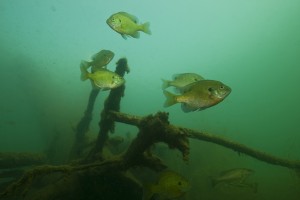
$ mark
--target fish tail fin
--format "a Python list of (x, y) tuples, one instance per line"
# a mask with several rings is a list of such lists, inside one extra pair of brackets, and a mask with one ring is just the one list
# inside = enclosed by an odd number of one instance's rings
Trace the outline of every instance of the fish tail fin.
[(142, 31), (146, 33), (147, 34), (151, 35), (150, 24), (150, 22), (145, 22), (147, 23), (142, 24)]
[(87, 69), (92, 65), (92, 62), (87, 62), (89, 61), (82, 60), (80, 64), (80, 66), (81, 66)]
[(86, 66), (81, 65), (80, 67), (81, 73), (81, 80), (84, 81), (89, 78), (89, 72), (87, 70)]
[(163, 90), (169, 87), (170, 86), (169, 82), (170, 84), (170, 81), (162, 79), (163, 82), (162, 87)]
[(177, 96), (167, 91), (163, 91), (166, 98), (166, 100), (164, 104), (164, 107), (168, 107), (173, 105), (177, 103), (177, 99), (176, 98)]

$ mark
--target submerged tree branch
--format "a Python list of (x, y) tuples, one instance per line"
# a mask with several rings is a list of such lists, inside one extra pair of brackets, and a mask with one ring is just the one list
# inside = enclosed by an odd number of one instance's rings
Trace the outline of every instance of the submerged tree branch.
[(85, 135), (89, 128), (90, 123), (92, 119), (92, 113), (96, 99), (98, 95), (100, 90), (98, 89), (92, 88), (91, 92), (90, 93), (89, 99), (86, 110), (83, 117), (82, 118), (78, 123), (75, 130), (75, 140), (72, 148), (70, 154), (70, 158), (71, 160), (79, 157), (84, 149), (85, 144), (84, 143), (85, 139)]
[[(239, 143), (231, 141), (222, 137), (199, 131), (191, 130), (193, 129), (184, 128), (172, 125), (165, 126), (172, 131), (178, 131), (182, 134), (190, 138), (201, 140), (217, 144), (233, 150), (239, 153), (243, 153), (256, 159), (262, 161), (272, 164), (294, 169), (300, 169), (300, 161), (296, 160), (292, 160), (284, 159), (256, 150)], [(115, 119), (115, 121), (132, 125), (139, 127), (143, 124), (141, 123), (144, 118), (142, 117), (110, 111), (111, 117)]]
[(46, 162), (46, 158), (45, 156), (41, 154), (27, 153), (6, 153), (0, 152), (0, 169), (5, 169), (21, 167), (32, 165), (42, 164)]
[(277, 157), (258, 150), (248, 147), (245, 145), (217, 136), (206, 133), (195, 131), (190, 129), (182, 128), (182, 130), (186, 132), (188, 135), (188, 137), (196, 139), (214, 143), (231, 149), (239, 153), (243, 153), (256, 159), (270, 164), (277, 165), (289, 168), (298, 169), (300, 169), (300, 161), (298, 160), (290, 160)]
[(272, 164), (300, 170), (300, 162), (278, 158), (274, 156), (252, 149), (244, 145), (234, 142), (225, 139), (214, 135), (176, 126), (169, 124), (167, 113), (159, 112), (154, 115), (150, 115), (143, 117), (134, 116), (113, 111), (109, 111), (107, 117), (108, 117), (115, 121), (137, 126), (139, 128), (139, 132), (128, 148), (126, 152), (100, 162), (96, 158), (92, 163), (86, 164), (82, 164), (82, 162), (74, 163), (68, 165), (56, 166), (39, 166), (27, 172), (16, 182), (10, 185), (5, 191), (0, 194), (0, 197), (10, 196), (17, 193), (25, 195), (34, 180), (39, 177), (53, 173), (58, 173), (69, 174), (79, 172), (85, 173), (90, 176), (105, 174), (110, 172), (117, 173), (121, 171), (125, 171), (133, 167), (139, 166), (148, 167), (154, 170), (160, 171), (166, 167), (159, 158), (153, 156), (149, 150), (152, 145), (158, 142), (163, 142), (169, 145), (170, 148), (175, 148), (181, 151), (184, 160), (188, 160), (189, 150), (189, 145), (188, 138), (192, 138), (215, 143), (234, 150), (240, 153), (243, 153), (262, 161)]

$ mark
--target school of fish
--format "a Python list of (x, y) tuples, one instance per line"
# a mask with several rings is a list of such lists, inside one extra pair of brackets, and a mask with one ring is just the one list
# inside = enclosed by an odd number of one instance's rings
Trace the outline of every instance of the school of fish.
[[(218, 80), (210, 80), (204, 79), (201, 75), (194, 73), (183, 73), (173, 75), (172, 80), (167, 80), (163, 79), (162, 89), (166, 99), (163, 107), (169, 107), (180, 102), (183, 112), (190, 112), (198, 110), (202, 110), (216, 105), (225, 99), (231, 92), (231, 88)], [(82, 60), (80, 65), (81, 75), (81, 81), (90, 80), (94, 89), (108, 90), (119, 87), (125, 83), (125, 79), (118, 74), (107, 69), (107, 65), (111, 62), (114, 57), (114, 52), (104, 49), (95, 54), (91, 57), (91, 61)], [(166, 170), (160, 174), (157, 182), (147, 187), (144, 199), (148, 200), (157, 199), (177, 199), (185, 195), (190, 188), (190, 183), (186, 178), (174, 171)], [(149, 22), (143, 23), (138, 23), (138, 18), (131, 14), (124, 12), (118, 12), (111, 15), (106, 21), (110, 28), (121, 35), (125, 40), (127, 37), (140, 38), (140, 31), (150, 35), (151, 33)], [(221, 175), (212, 179), (212, 186), (214, 187), (222, 183), (227, 183), (243, 185), (247, 185), (244, 180), (254, 171), (246, 169), (234, 169), (222, 173)], [(176, 95), (166, 90), (171, 87), (175, 88)], [(125, 59), (127, 68), (125, 72), (129, 73), (129, 68)], [(124, 62), (121, 58), (118, 62)]]

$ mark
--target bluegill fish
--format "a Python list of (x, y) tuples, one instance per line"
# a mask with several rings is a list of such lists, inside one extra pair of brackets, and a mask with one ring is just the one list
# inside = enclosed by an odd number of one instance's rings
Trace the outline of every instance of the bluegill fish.
[(122, 77), (115, 73), (106, 69), (99, 70), (93, 73), (90, 73), (88, 72), (86, 67), (84, 66), (82, 66), (80, 67), (81, 71), (81, 80), (83, 81), (89, 79), (90, 79), (95, 87), (105, 90), (116, 88), (122, 85), (125, 81)]
[(163, 107), (168, 107), (177, 103), (181, 103), (182, 110), (185, 112), (189, 112), (198, 110), (202, 110), (215, 105), (219, 103), (225, 99), (231, 92), (231, 88), (219, 81), (211, 80), (202, 80), (189, 84), (182, 88), (182, 95), (177, 95), (173, 94), (167, 91), (164, 91), (164, 95), (166, 96), (166, 100)]
[(86, 68), (92, 66), (92, 72), (94, 72), (100, 69), (107, 68), (107, 63), (108, 65), (113, 58), (114, 57), (114, 53), (112, 51), (108, 50), (102, 50), (92, 56), (92, 61), (88, 61), (82, 60), (80, 64)]
[(163, 82), (162, 89), (165, 89), (171, 86), (172, 86), (179, 90), (179, 92), (182, 88), (191, 83), (199, 81), (204, 79), (203, 77), (195, 73), (183, 73), (181, 74), (177, 74), (173, 75), (173, 77), (171, 81), (162, 79)]
[(184, 195), (190, 188), (190, 184), (188, 180), (184, 177), (177, 173), (173, 171), (165, 171), (160, 174), (159, 179), (157, 183), (149, 186), (149, 191), (146, 196), (144, 200), (148, 200), (155, 195), (158, 195), (160, 199), (173, 199), (178, 198)]
[(142, 24), (138, 24), (138, 20), (137, 17), (134, 16), (125, 12), (119, 12), (110, 16), (106, 21), (107, 24), (114, 30), (120, 34), (124, 39), (128, 39), (127, 38), (126, 36), (130, 36), (134, 38), (139, 38), (140, 36), (139, 30), (140, 31), (142, 31), (148, 34), (151, 34), (150, 27), (149, 29), (150, 24), (149, 22)]

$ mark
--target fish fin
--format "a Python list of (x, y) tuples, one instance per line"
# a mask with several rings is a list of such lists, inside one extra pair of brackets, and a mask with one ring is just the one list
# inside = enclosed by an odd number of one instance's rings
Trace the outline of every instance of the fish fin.
[(103, 88), (105, 87), (101, 84), (101, 81), (97, 80), (93, 80), (94, 85), (97, 87), (102, 89), (103, 90), (107, 90), (107, 88)]
[(166, 98), (166, 100), (164, 104), (164, 107), (168, 107), (173, 105), (177, 103), (176, 97), (177, 96), (165, 90), (163, 91)]
[(169, 87), (170, 85), (169, 86), (170, 81), (162, 79), (163, 83), (162, 85), (162, 89), (165, 89)]
[(92, 81), (91, 83), (93, 91), (94, 90), (101, 90), (102, 88), (97, 87)]
[(175, 80), (180, 76), (184, 74), (183, 73), (179, 73), (177, 74), (173, 74), (172, 79)]
[(137, 30), (135, 33), (131, 35), (133, 38), (139, 38), (140, 36), (140, 34)]
[(80, 67), (82, 67), (86, 69), (88, 69), (90, 66), (91, 68), (92, 62), (87, 62), (89, 61), (82, 60), (80, 64)]
[(142, 31), (146, 33), (147, 34), (151, 35), (152, 34), (150, 28), (150, 22), (147, 22), (141, 25), (142, 27)]
[(187, 85), (183, 86), (185, 87), (180, 88), (180, 92), (183, 93), (189, 92), (194, 85), (198, 83), (196, 82), (192, 82), (194, 83), (191, 83)]
[(135, 16), (126, 12), (119, 12), (119, 14), (120, 14), (127, 17), (133, 21), (133, 22), (138, 23), (138, 18)]
[(183, 103), (182, 102), (181, 107), (184, 112), (190, 112), (195, 111), (200, 108), (196, 108), (192, 107), (185, 103)]
[(87, 70), (86, 66), (82, 65), (80, 66), (81, 74), (81, 80), (84, 81), (88, 79), (89, 77), (89, 72)]
[(102, 91), (107, 91), (111, 89), (112, 88), (102, 88)]
[(126, 65), (126, 70), (124, 70), (128, 73), (126, 74), (130, 73), (130, 69), (129, 65)]
[(121, 35), (123, 38), (123, 39), (127, 40), (127, 38), (125, 34), (121, 34)]
[(183, 87), (174, 87), (174, 91), (177, 93), (183, 94), (184, 92), (182, 88)]

